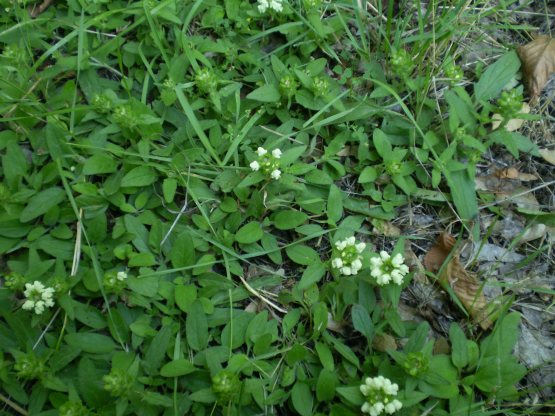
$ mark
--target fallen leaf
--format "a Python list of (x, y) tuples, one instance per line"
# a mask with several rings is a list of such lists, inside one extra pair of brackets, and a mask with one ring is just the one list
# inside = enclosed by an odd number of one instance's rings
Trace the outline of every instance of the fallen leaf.
[(541, 238), (545, 236), (548, 230), (547, 225), (539, 223), (533, 225), (524, 232), (520, 238), (519, 243), (531, 241)]
[(385, 352), (389, 350), (397, 350), (397, 345), (395, 339), (391, 335), (385, 334), (376, 334), (372, 341), (372, 345), (374, 349), (381, 352)]
[[(456, 242), (455, 238), (447, 233), (442, 233), (438, 238), (436, 243), (425, 256), (424, 263), (427, 270), (436, 273), (442, 270), (438, 277), (440, 283), (444, 285), (449, 285), (474, 320), (485, 330), (491, 326), (491, 322), (488, 316), (488, 304), (481, 290), (481, 285), (476, 276), (465, 270), (463, 265), (460, 262), (458, 253), (452, 252)], [(444, 266), (444, 264), (451, 254), (449, 261)]]
[[(514, 119), (510, 119), (505, 126), (505, 129), (510, 132), (518, 130), (524, 123), (525, 121), (524, 119), (516, 118)], [(492, 117), (492, 130), (496, 130), (500, 126), (503, 118), (500, 114), (496, 113)], [(527, 103), (523, 103), (522, 107), (519, 113), (526, 114), (530, 113), (531, 108)]]
[(373, 232), (377, 234), (382, 235), (389, 237), (396, 237), (401, 235), (401, 230), (390, 222), (377, 219), (373, 219), (372, 222), (373, 227)]
[(543, 159), (550, 163), (550, 164), (555, 165), (555, 149), (551, 149), (543, 148), (544, 149), (539, 149), (539, 152)]
[(333, 319), (333, 315), (330, 313), (328, 313), (328, 318), (327, 329), (341, 334), (344, 334), (345, 326), (345, 324), (341, 322), (338, 322)]
[(451, 349), (449, 343), (445, 337), (439, 337), (434, 344), (434, 346), (433, 350), (434, 354), (444, 354), (449, 355), (451, 351)]
[(531, 42), (518, 48), (518, 53), (523, 65), (523, 71), (530, 94), (532, 98), (538, 97), (550, 76), (555, 70), (555, 39), (548, 36), (540, 36)]
[(531, 181), (539, 179), (536, 175), (521, 172), (517, 169), (513, 167), (502, 169), (496, 170), (493, 175), (500, 179), (514, 179), (522, 181)]

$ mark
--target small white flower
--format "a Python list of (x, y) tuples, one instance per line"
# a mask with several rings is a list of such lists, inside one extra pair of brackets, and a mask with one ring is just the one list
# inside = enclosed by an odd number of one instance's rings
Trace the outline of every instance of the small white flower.
[(119, 271), (116, 276), (117, 280), (122, 281), (124, 281), (128, 277), (126, 272), (123, 271)]
[(385, 405), (385, 412), (388, 414), (393, 414), (395, 411), (396, 410), (394, 405), (391, 403), (387, 403), (389, 404)]
[(361, 393), (365, 396), (366, 400), (361, 409), (362, 412), (377, 416), (382, 414), (384, 411), (388, 414), (393, 414), (402, 407), (402, 403), (394, 397), (398, 394), (398, 385), (392, 382), (388, 379), (382, 376), (378, 376), (373, 378), (369, 377), (365, 379), (365, 383), (360, 388)]
[(383, 261), (387, 261), (390, 257), (390, 255), (385, 251), (381, 251), (380, 254), (380, 256)]
[(259, 165), (258, 161), (254, 161), (250, 163), (250, 168), (254, 171), (258, 171), (260, 168), (260, 163)]
[(28, 299), (22, 304), (22, 309), (27, 310), (34, 310), (35, 313), (39, 315), (44, 312), (45, 308), (49, 308), (54, 306), (53, 296), (55, 291), (54, 288), (46, 287), (39, 281), (25, 284), (24, 296)]
[(278, 169), (276, 169), (272, 171), (271, 174), (272, 179), (279, 180), (281, 176), (281, 171)]
[(258, 9), (260, 13), (265, 13), (267, 9), (268, 9), (270, 5), (268, 0), (258, 0)]
[(348, 276), (352, 274), (351, 269), (350, 267), (344, 266), (346, 267), (342, 267), (340, 270), (342, 274)]
[(397, 267), (401, 266), (402, 263), (403, 265), (404, 260), (403, 256), (399, 253), (392, 258), (391, 262), (393, 266)]
[(277, 159), (279, 159), (280, 158), (282, 154), (281, 150), (276, 148), (272, 152), (272, 156)]
[(347, 245), (351, 246), (355, 245), (355, 243), (356, 241), (354, 236), (350, 236), (352, 237), (348, 237), (345, 241), (346, 241)]
[(351, 263), (351, 267), (352, 269), (357, 271), (358, 272), (362, 267), (362, 263), (358, 258)]
[(270, 3), (270, 8), (278, 12), (280, 12), (283, 10), (283, 6), (281, 2), (281, 0), (271, 0)]
[(332, 266), (335, 268), (341, 268), (343, 265), (343, 261), (339, 258), (334, 258), (332, 261)]
[(257, 151), (256, 152), (260, 158), (261, 157), (264, 156), (267, 152), (267, 150), (261, 147), (258, 147)]
[(335, 243), (336, 248), (340, 251), (342, 251), (346, 246), (346, 242), (344, 241), (339, 241)]
[(366, 244), (362, 242), (358, 244), (355, 245), (356, 249), (359, 254), (363, 252), (366, 247)]
[(402, 407), (402, 402), (398, 401), (400, 400), (394, 399), (392, 403), (395, 407), (396, 410), (400, 410)]

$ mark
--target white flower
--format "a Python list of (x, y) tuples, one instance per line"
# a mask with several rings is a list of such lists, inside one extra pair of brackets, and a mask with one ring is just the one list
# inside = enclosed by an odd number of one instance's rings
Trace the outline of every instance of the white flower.
[(117, 280), (122, 281), (124, 281), (128, 277), (126, 272), (123, 271), (119, 271), (116, 276)]
[(259, 165), (258, 161), (254, 161), (250, 163), (250, 168), (254, 171), (258, 171), (260, 168), (260, 163)]
[(279, 159), (280, 158), (282, 154), (281, 150), (276, 148), (272, 152), (272, 156), (277, 159)]
[(268, 0), (258, 0), (258, 9), (260, 13), (265, 13), (267, 9), (268, 9), (270, 5)]
[(25, 284), (24, 296), (28, 299), (22, 304), (22, 309), (27, 310), (34, 310), (36, 314), (40, 315), (44, 312), (45, 308), (49, 308), (54, 306), (53, 295), (55, 291), (54, 288), (46, 287), (39, 281)]
[(386, 285), (392, 281), (398, 285), (402, 285), (405, 275), (409, 273), (409, 269), (407, 265), (403, 264), (404, 260), (403, 256), (400, 254), (396, 254), (393, 258), (386, 251), (381, 251), (378, 257), (374, 257), (370, 259), (371, 267), (371, 276), (376, 278), (378, 285)]
[(334, 258), (332, 261), (332, 267), (337, 268), (341, 268), (343, 265), (343, 263), (342, 259), (338, 258)]
[(278, 12), (280, 12), (283, 10), (283, 6), (281, 2), (281, 0), (270, 0), (270, 8)]
[(347, 245), (351, 246), (355, 245), (355, 243), (356, 241), (354, 236), (350, 236), (352, 237), (348, 237), (345, 241), (346, 241)]
[(355, 245), (356, 249), (358, 253), (362, 253), (366, 247), (366, 244), (362, 242), (360, 243)]
[(357, 273), (362, 267), (362, 261), (361, 263), (360, 259), (356, 259), (351, 263), (351, 267), (353, 270), (354, 272), (356, 269)]
[(394, 397), (398, 394), (398, 385), (392, 382), (388, 379), (382, 376), (378, 376), (374, 378), (367, 377), (364, 384), (360, 386), (361, 393), (365, 396), (366, 400), (361, 409), (362, 413), (367, 413), (373, 416), (377, 416), (383, 413), (392, 414), (402, 408), (402, 403)]
[(335, 243), (336, 248), (340, 251), (342, 251), (346, 246), (346, 242), (344, 241), (339, 241)]
[(342, 274), (348, 276), (352, 274), (351, 269), (350, 267), (345, 266), (340, 269), (340, 270)]
[(278, 169), (276, 169), (272, 171), (271, 174), (272, 179), (279, 180), (281, 176), (281, 171)]
[(264, 156), (267, 152), (267, 150), (261, 147), (258, 147), (257, 151), (256, 152), (260, 158), (261, 157)]

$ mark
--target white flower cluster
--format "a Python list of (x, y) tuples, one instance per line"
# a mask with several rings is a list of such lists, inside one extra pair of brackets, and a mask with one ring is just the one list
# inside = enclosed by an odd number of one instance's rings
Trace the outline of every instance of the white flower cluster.
[(361, 242), (357, 244), (354, 235), (341, 241), (336, 242), (335, 246), (339, 253), (338, 252), (339, 257), (333, 258), (331, 263), (333, 268), (339, 269), (339, 272), (344, 275), (356, 275), (362, 267), (362, 256), (360, 255), (366, 247), (366, 244)]
[(377, 416), (384, 412), (387, 414), (392, 414), (401, 409), (403, 404), (398, 400), (394, 398), (398, 393), (399, 386), (383, 376), (379, 376), (374, 378), (367, 377), (364, 384), (359, 387), (361, 392), (367, 399), (361, 409), (363, 413), (367, 413), (371, 416)]
[(257, 171), (261, 170), (265, 173), (270, 175), (271, 178), (275, 180), (279, 180), (282, 173), (279, 169), (279, 160), (282, 154), (281, 149), (276, 149), (272, 150), (271, 154), (265, 149), (259, 146), (256, 152), (259, 158), (259, 159), (250, 163), (250, 167), (253, 171)]
[(22, 309), (27, 310), (33, 310), (38, 315), (42, 314), (46, 308), (54, 307), (53, 295), (55, 291), (52, 287), (45, 287), (39, 280), (32, 283), (26, 283), (24, 294), (27, 300), (22, 304)]
[(124, 271), (119, 271), (116, 275), (116, 279), (120, 281), (123, 281), (127, 279), (127, 273)]
[(409, 270), (408, 266), (404, 264), (404, 259), (401, 254), (397, 254), (392, 258), (386, 251), (381, 251), (379, 256), (370, 259), (371, 265), (371, 275), (377, 279), (377, 283), (381, 286), (389, 283), (392, 281), (398, 285), (401, 285), (406, 274), (408, 274)]
[(258, 9), (260, 13), (264, 13), (269, 9), (271, 9), (277, 12), (282, 12), (283, 8), (282, 0), (258, 0)]

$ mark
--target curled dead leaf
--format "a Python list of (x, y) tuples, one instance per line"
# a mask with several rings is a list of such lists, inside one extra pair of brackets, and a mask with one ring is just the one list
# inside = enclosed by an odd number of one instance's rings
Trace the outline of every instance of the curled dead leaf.
[[(469, 313), (472, 318), (476, 322), (484, 329), (490, 328), (491, 324), (488, 314), (487, 302), (482, 292), (482, 288), (480, 283), (475, 275), (465, 270), (464, 266), (460, 262), (458, 253), (452, 253), (456, 242), (455, 238), (447, 233), (442, 233), (438, 238), (436, 243), (425, 256), (424, 263), (427, 270), (436, 273), (442, 270), (438, 277), (440, 283), (451, 287), (453, 291)], [(444, 264), (449, 257), (449, 261), (444, 265)]]
[(540, 36), (526, 45), (520, 46), (517, 51), (523, 65), (523, 72), (531, 97), (534, 98), (538, 97), (550, 76), (555, 70), (555, 39), (548, 36)]
[(372, 341), (372, 345), (374, 349), (381, 352), (385, 352), (389, 350), (397, 350), (397, 345), (395, 339), (391, 335), (385, 334), (378, 334), (374, 336)]
[(539, 179), (536, 175), (527, 173), (520, 172), (519, 170), (513, 167), (502, 169), (496, 170), (493, 175), (500, 179), (514, 179), (522, 181), (531, 181)]

